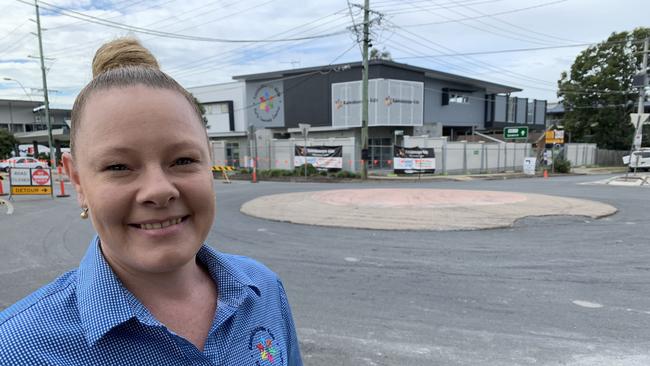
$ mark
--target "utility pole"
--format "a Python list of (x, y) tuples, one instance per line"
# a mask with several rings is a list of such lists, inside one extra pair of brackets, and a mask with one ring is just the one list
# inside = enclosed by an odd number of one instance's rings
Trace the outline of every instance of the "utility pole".
[(49, 101), (45, 66), (44, 61), (43, 49), (42, 44), (42, 37), (40, 21), (40, 15), (38, 3), (38, 0), (35, 0), (35, 5), (38, 41), (39, 45), (40, 61), (41, 65), (44, 99), (45, 117), (47, 125), (48, 131), (48, 139), (50, 159), (50, 164), (53, 170), (57, 167), (56, 153), (53, 148), (53, 143), (52, 130), (49, 112)]
[(362, 163), (361, 178), (366, 181), (367, 177), (367, 164), (364, 155), (368, 156), (368, 74), (369, 64), (368, 60), (369, 36), (369, 0), (364, 0), (364, 6), (363, 10), (364, 12), (363, 35), (363, 58), (362, 91), (362, 124), (361, 135), (362, 157)]
[[(628, 164), (628, 168), (625, 176), (627, 177), (632, 165), (633, 152), (640, 149), (642, 144), (642, 129), (645, 121), (643, 119), (645, 99), (645, 88), (648, 87), (648, 53), (650, 38), (646, 37), (644, 41), (644, 47), (641, 70), (643, 81), (639, 87), (639, 95), (637, 113), (637, 118), (633, 140), (630, 150)], [(633, 171), (636, 173), (636, 166)], [(630, 121), (634, 124), (634, 121)], [(638, 157), (637, 159), (637, 165), (638, 163)]]
[(638, 107), (637, 111), (638, 115), (638, 119), (635, 131), (635, 138), (633, 144), (636, 150), (640, 149), (641, 147), (642, 114), (644, 113), (645, 95), (645, 90), (648, 85), (648, 53), (650, 38), (646, 37), (644, 43), (644, 49), (643, 54), (641, 71), (644, 75), (643, 80), (643, 85), (640, 86), (639, 91)]

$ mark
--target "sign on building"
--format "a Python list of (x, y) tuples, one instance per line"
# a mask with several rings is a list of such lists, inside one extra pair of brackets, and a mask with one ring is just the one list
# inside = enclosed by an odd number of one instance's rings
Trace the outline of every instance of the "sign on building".
[[(420, 82), (386, 79), (375, 79), (369, 80), (368, 91), (368, 126), (423, 126), (423, 106), (424, 84)], [(339, 127), (360, 127), (362, 114), (362, 82), (357, 80), (352, 82), (332, 83), (332, 125)]]
[(328, 169), (342, 169), (343, 165), (342, 150), (342, 146), (309, 146), (307, 147), (296, 145), (294, 151), (294, 166), (300, 166), (304, 164), (306, 159), (307, 163), (317, 168)]
[(395, 145), (394, 150), (393, 168), (395, 172), (416, 173), (434, 173), (436, 168), (435, 159), (435, 153), (433, 148), (422, 148), (416, 147), (408, 148)]
[(267, 82), (251, 83), (246, 85), (246, 103), (248, 114), (248, 118), (249, 124), (259, 128), (274, 127), (284, 127), (284, 104), (283, 85), (282, 81), (269, 81)]
[(52, 188), (51, 169), (33, 168), (12, 168), (10, 171), (10, 189), (11, 195), (52, 195), (53, 191)]
[(545, 136), (545, 143), (548, 144), (563, 144), (564, 142), (564, 130), (549, 130), (551, 131), (546, 131)]
[(503, 135), (505, 139), (527, 139), (528, 137), (528, 127), (507, 127), (503, 129)]

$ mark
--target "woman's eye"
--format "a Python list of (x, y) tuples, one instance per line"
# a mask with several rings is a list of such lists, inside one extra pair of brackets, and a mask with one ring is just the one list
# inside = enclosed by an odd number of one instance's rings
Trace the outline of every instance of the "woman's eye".
[(110, 171), (120, 171), (127, 170), (127, 169), (126, 165), (122, 164), (113, 164), (106, 167), (105, 170)]
[(175, 165), (186, 165), (191, 164), (198, 161), (192, 158), (184, 157), (182, 158), (180, 158), (175, 161)]

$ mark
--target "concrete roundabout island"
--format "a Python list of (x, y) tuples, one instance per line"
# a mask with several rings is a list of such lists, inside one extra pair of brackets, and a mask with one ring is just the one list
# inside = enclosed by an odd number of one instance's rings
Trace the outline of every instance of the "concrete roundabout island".
[(509, 227), (517, 220), (525, 217), (536, 216), (565, 215), (599, 218), (614, 214), (618, 210), (613, 206), (593, 201), (555, 196), (536, 194), (488, 191), (438, 189), (343, 189), (319, 191), (279, 194), (260, 197), (244, 203), (241, 208), (242, 213), (259, 218), (300, 224), (367, 229), (398, 230), (428, 230), (435, 231), (488, 229), (492, 228)]

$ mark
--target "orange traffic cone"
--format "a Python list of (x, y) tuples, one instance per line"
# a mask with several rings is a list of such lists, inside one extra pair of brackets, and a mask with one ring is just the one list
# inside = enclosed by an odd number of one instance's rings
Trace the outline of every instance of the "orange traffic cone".
[(545, 168), (543, 174), (544, 179), (548, 179), (548, 172)]

